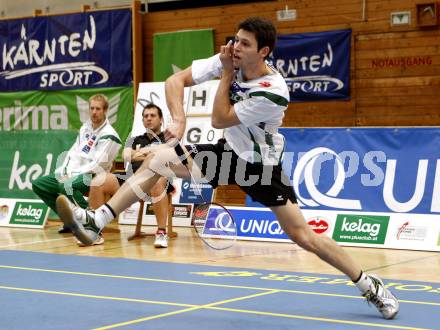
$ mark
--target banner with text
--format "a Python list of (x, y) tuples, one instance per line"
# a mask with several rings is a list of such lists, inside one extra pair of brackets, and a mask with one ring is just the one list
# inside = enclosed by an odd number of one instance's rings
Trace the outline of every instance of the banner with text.
[[(184, 88), (184, 108), (187, 119), (186, 128), (182, 142), (183, 145), (199, 143), (216, 143), (218, 139), (223, 138), (223, 130), (213, 128), (211, 124), (211, 116), (215, 94), (218, 87), (219, 81), (208, 81), (202, 84)], [(190, 225), (190, 217), (192, 213), (192, 205), (201, 203), (203, 200), (210, 201), (214, 198), (214, 193), (212, 187), (205, 182), (199, 182), (195, 183), (190, 180), (183, 180), (175, 178), (173, 181), (176, 191), (173, 195), (174, 217), (177, 218), (177, 225)], [(166, 103), (164, 85), (163, 81), (153, 83), (143, 83), (139, 84), (138, 96), (136, 105), (132, 131), (130, 136), (135, 136), (145, 134), (145, 127), (143, 126), (142, 113), (144, 106), (150, 103), (154, 103), (162, 109), (163, 115), (163, 130), (167, 124), (172, 120)], [(130, 224), (135, 223), (138, 207), (137, 203), (127, 210), (119, 218), (119, 223), (124, 224)], [(143, 221), (144, 224), (155, 224), (155, 220), (154, 215), (147, 213), (148, 207), (145, 206)], [(199, 195), (202, 194), (203, 198)]]
[(89, 87), (132, 86), (132, 64), (131, 9), (119, 9), (102, 11), (7, 20), (0, 21), (0, 47), (1, 51), (0, 74), (0, 91), (58, 90)]
[(57, 130), (59, 131), (30, 131), (0, 132), (0, 148), (2, 151), (0, 154), (0, 198), (38, 198), (32, 191), (31, 181), (37, 179), (38, 177), (52, 173), (56, 167), (58, 156), (63, 152), (68, 150), (74, 142), (78, 132)]
[(89, 109), (88, 100), (93, 94), (101, 93), (107, 96), (109, 100), (109, 108), (107, 114), (108, 119), (120, 136), (124, 141), (131, 129), (132, 120), (133, 98), (133, 87), (115, 87), (111, 88), (83, 89), (59, 91), (36, 91), (8, 93), (2, 93), (0, 99), (0, 131), (39, 130), (71, 130), (78, 131), (82, 124), (89, 119)]
[[(215, 143), (219, 139), (223, 137), (223, 130), (213, 128), (211, 124), (211, 115), (215, 96), (219, 82), (217, 79), (212, 81), (208, 81), (202, 84), (184, 88), (184, 108), (187, 118), (186, 129), (182, 140), (182, 144), (207, 143)], [(146, 104), (153, 103), (159, 106), (163, 112), (163, 125), (162, 130), (172, 120), (166, 103), (164, 85), (163, 81), (153, 83), (143, 83), (139, 84), (138, 96), (136, 105), (131, 136), (142, 135), (145, 131), (142, 120), (142, 112), (143, 108)]]
[(49, 211), (49, 207), (45, 203), (40, 200), (26, 199), (22, 199), (0, 198), (0, 226), (35, 228), (43, 228), (47, 219)]
[(193, 60), (210, 57), (214, 54), (214, 30), (210, 29), (193, 30), (159, 33), (153, 34), (153, 67), (154, 81), (165, 81), (171, 75), (176, 72), (184, 69), (191, 64)]
[(290, 93), (290, 102), (327, 100), (332, 99), (348, 99), (350, 96), (350, 58), (351, 30), (340, 30), (334, 31), (311, 33), (283, 35), (278, 35), (276, 46), (272, 54), (272, 60), (274, 65), (284, 77), (288, 85)]
[[(341, 245), (381, 248), (388, 248), (416, 250), (440, 251), (440, 222), (437, 215), (429, 215), (393, 213), (381, 213), (344, 211), (318, 210), (304, 209), (302, 212), (307, 223), (313, 231), (320, 235), (326, 235), (332, 238)], [(270, 209), (262, 207), (228, 207), (236, 223), (238, 239), (243, 240), (269, 241), (276, 242), (292, 242), (281, 227), (275, 215)], [(219, 235), (229, 224), (222, 217), (209, 220), (204, 229), (204, 233), (212, 236)]]
[(304, 129), (282, 128), (281, 132), (286, 137), (286, 150), (283, 161), (283, 167), (293, 183), (299, 202), (303, 208), (324, 209), (358, 210), (372, 212), (392, 212), (430, 214), (440, 214), (440, 157), (437, 149), (440, 142), (440, 128), (316, 128)]
[[(440, 159), (437, 148), (440, 143), (440, 128), (321, 128), (300, 129), (284, 128), (280, 130), (286, 139), (286, 150), (283, 161), (283, 168), (293, 184), (299, 204), (304, 211), (313, 211), (315, 217), (319, 218), (329, 211), (336, 212), (332, 221), (338, 225), (338, 231), (332, 235), (335, 240), (344, 244), (370, 244), (381, 245), (386, 243), (385, 247), (390, 247), (422, 249), (437, 249), (440, 235)], [(385, 235), (380, 239), (363, 238), (362, 234), (376, 232)], [(263, 206), (247, 197), (246, 206)]]

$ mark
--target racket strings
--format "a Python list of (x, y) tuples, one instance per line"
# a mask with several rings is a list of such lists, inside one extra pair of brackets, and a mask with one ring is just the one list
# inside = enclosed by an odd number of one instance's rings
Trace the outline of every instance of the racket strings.
[(215, 249), (221, 250), (230, 247), (236, 239), (237, 233), (237, 229), (233, 218), (229, 211), (222, 206), (213, 203), (199, 204), (194, 210), (193, 215), (193, 225), (200, 238), (209, 246)]

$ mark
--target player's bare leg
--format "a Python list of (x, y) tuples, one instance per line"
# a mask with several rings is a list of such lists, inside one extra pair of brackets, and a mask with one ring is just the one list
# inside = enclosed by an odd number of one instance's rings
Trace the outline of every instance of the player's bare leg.
[[(60, 211), (59, 214), (64, 223), (71, 228), (75, 236), (83, 243), (87, 245), (93, 244), (102, 229), (110, 222), (121, 212), (140, 199), (145, 199), (147, 194), (162, 176), (169, 177), (189, 177), (188, 167), (182, 164), (174, 149), (168, 145), (164, 144), (159, 146), (154, 152), (150, 153), (138, 171), (128, 179), (108, 202), (94, 211), (88, 211), (82, 212), (80, 217), (75, 210), (75, 206), (63, 195), (59, 196), (57, 200), (57, 207)], [(190, 169), (192, 166), (192, 160), (188, 158)]]
[(319, 235), (314, 232), (306, 222), (298, 205), (288, 200), (286, 205), (270, 207), (275, 214), (280, 224), (288, 236), (300, 246), (306, 250), (315, 254), (324, 261), (336, 268), (348, 276), (356, 285), (367, 300), (375, 305), (384, 318), (391, 319), (395, 317), (399, 310), (399, 304), (397, 300), (389, 290), (385, 288), (381, 279), (375, 275), (368, 275), (363, 273), (359, 265), (333, 240), (325, 235)]

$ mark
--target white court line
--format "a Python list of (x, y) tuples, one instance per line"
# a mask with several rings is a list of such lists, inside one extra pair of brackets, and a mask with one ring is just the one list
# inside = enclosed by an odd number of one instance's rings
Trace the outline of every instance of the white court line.
[[(55, 239), (49, 239), (45, 240), (28, 242), (13, 244), (8, 245), (0, 246), (0, 249), (2, 249), (14, 247), (30, 245), (38, 244), (42, 243), (58, 241), (63, 240), (67, 240), (67, 239), (71, 240), (74, 238), (73, 234), (72, 236)], [(130, 231), (128, 230), (130, 229), (125, 230), (121, 230), (120, 228), (120, 232), (123, 233)]]
[(64, 240), (70, 239), (71, 241), (72, 237), (64, 237), (66, 238), (50, 239), (38, 241), (27, 242), (0, 246), (0, 249), (8, 248), (13, 247), (29, 245), (44, 243), (48, 242)]

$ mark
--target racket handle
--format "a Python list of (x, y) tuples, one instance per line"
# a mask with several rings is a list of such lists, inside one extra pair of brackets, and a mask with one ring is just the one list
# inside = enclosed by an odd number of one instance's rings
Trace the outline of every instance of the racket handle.
[(179, 142), (174, 148), (177, 155), (180, 159), (183, 165), (187, 166), (188, 165), (188, 161), (184, 151)]

